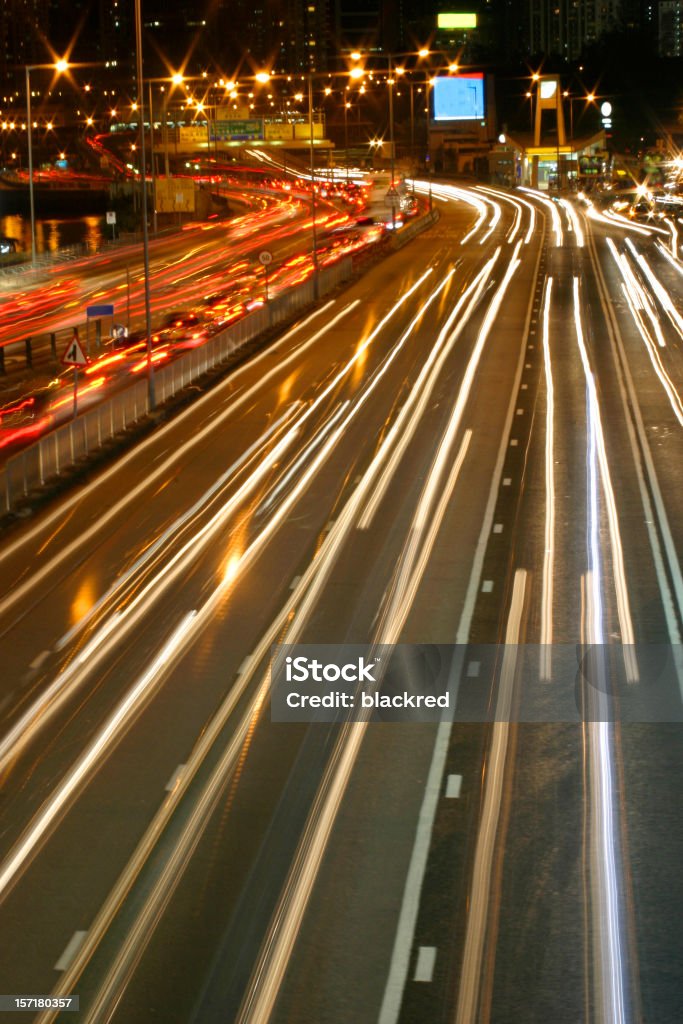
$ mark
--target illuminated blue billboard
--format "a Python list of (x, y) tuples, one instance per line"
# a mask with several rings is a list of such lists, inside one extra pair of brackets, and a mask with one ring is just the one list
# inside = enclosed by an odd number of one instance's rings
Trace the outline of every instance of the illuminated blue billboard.
[(434, 120), (439, 121), (483, 120), (485, 116), (484, 77), (483, 73), (462, 73), (451, 77), (435, 77), (433, 86)]

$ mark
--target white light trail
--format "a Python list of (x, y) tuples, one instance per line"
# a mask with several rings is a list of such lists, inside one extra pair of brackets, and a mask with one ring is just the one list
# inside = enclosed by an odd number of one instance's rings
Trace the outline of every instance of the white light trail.
[[(612, 553), (612, 568), (618, 615), (628, 682), (637, 681), (638, 673), (634, 658), (633, 646), (635, 639), (625, 573), (622, 544), (615, 499), (607, 457), (596, 385), (585, 344), (580, 309), (579, 279), (575, 277), (573, 288), (575, 330), (586, 382), (591, 446), (589, 450), (589, 462), (591, 486), (594, 472), (597, 489), (597, 467), (599, 471), (605, 500)], [(598, 594), (595, 609), (596, 622), (602, 620), (602, 605)], [(597, 562), (593, 561), (594, 586), (599, 588), (600, 584)], [(599, 545), (599, 533), (594, 540)], [(597, 466), (594, 457), (597, 452)], [(597, 502), (597, 490), (595, 496)]]
[(109, 717), (96, 736), (43, 805), (0, 868), (0, 893), (4, 895), (18, 873), (37, 848), (60, 814), (67, 806), (77, 789), (103, 756), (115, 738), (149, 697), (154, 684), (178, 652), (195, 619), (196, 611), (191, 611), (185, 616), (144, 673)]
[(509, 740), (511, 710), (527, 580), (526, 570), (516, 569), (514, 577), (511, 603), (506, 626), (504, 653), (501, 666), (491, 740), (483, 783), (482, 807), (474, 856), (471, 891), (469, 895), (466, 929), (455, 1017), (456, 1024), (473, 1024), (480, 1019), (480, 990), (488, 919), (490, 908), (490, 893), (494, 864), (494, 855), (503, 796)]
[(114, 638), (106, 622), (91, 641), (92, 651), (87, 664), (72, 663), (54, 679), (42, 694), (24, 713), (0, 742), (0, 771), (16, 757), (19, 750), (43, 728), (71, 693), (84, 683), (88, 676), (111, 650), (133, 629), (139, 624), (152, 606), (173, 583), (185, 574), (189, 566), (223, 529), (224, 523), (269, 474), (272, 468), (294, 443), (305, 423), (352, 369), (383, 328), (413, 293), (433, 272), (429, 267), (414, 284), (404, 292), (318, 396), (298, 417), (277, 444), (263, 457), (250, 475), (208, 521), (192, 536), (136, 595), (117, 618), (117, 634)]
[(542, 581), (541, 648), (540, 678), (545, 681), (552, 679), (552, 665), (551, 646), (553, 639), (553, 585), (555, 550), (555, 487), (554, 464), (554, 388), (550, 350), (550, 331), (549, 326), (553, 281), (551, 276), (546, 282), (543, 312), (543, 347), (546, 390), (545, 488), (546, 509), (545, 514), (545, 539)]
[(561, 247), (564, 243), (564, 239), (560, 214), (556, 203), (538, 191), (525, 187), (520, 190), (533, 196), (535, 200), (542, 203), (550, 210), (553, 228), (555, 235), (555, 243), (556, 247)]
[(565, 199), (561, 199), (560, 204), (565, 210), (570, 224), (576, 239), (576, 245), (580, 248), (584, 247), (584, 237), (577, 213), (572, 203)]
[[(662, 334), (657, 316), (648, 297), (637, 280), (625, 256), (619, 254), (611, 239), (607, 239), (608, 247), (623, 276), (622, 288), (633, 319), (645, 346), (649, 359), (667, 397), (673, 413), (680, 425), (683, 426), (683, 402), (674, 384), (665, 368), (658, 348), (664, 348), (666, 343)], [(640, 311), (645, 311), (649, 319), (657, 340), (656, 345), (643, 319)]]
[(652, 270), (646, 258), (637, 251), (631, 240), (627, 238), (626, 243), (647, 279), (654, 293), (661, 304), (679, 336), (683, 339), (683, 318), (677, 309), (668, 291), (660, 282)]
[[(374, 516), (424, 412), (444, 363), (453, 345), (466, 325), (484, 290), (497, 260), (500, 250), (497, 251), (465, 290), (441, 329), (436, 341), (423, 365), (419, 375), (391, 430), (391, 437), (397, 439), (380, 478), (359, 522), (359, 530), (369, 529)], [(456, 319), (460, 320), (455, 330), (448, 336)], [(383, 450), (388, 456), (390, 449), (387, 445)]]
[(589, 752), (591, 805), (594, 840), (591, 845), (593, 866), (594, 902), (593, 919), (598, 932), (599, 976), (598, 999), (602, 1007), (600, 1018), (605, 1024), (626, 1024), (626, 997), (625, 966), (622, 956), (621, 927), (617, 875), (615, 799), (612, 771), (613, 753), (611, 731), (609, 723), (592, 720), (605, 712), (608, 699), (602, 652), (605, 642), (602, 596), (602, 567), (600, 541), (599, 477), (602, 430), (595, 383), (584, 342), (579, 303), (579, 279), (574, 278), (574, 313), (576, 334), (586, 381), (588, 432), (588, 570), (586, 574), (586, 614), (584, 618), (588, 643), (600, 648), (592, 668), (598, 672), (599, 678), (593, 680), (596, 700), (589, 704), (589, 720), (586, 724)]

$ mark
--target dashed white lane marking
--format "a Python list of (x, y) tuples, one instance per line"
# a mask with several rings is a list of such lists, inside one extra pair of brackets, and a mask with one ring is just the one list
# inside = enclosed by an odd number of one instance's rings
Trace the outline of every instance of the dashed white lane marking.
[(512, 482), (511, 478), (507, 477), (503, 479), (503, 481), (502, 485), (506, 487), (511, 486), (511, 482)]
[(522, 408), (518, 408), (516, 411), (516, 415), (519, 416), (524, 414), (524, 409)]
[(299, 583), (301, 579), (301, 575), (296, 575), (293, 579), (290, 585), (290, 590), (295, 590)]
[(499, 523), (495, 523), (493, 529), (493, 533), (498, 534), (502, 533), (503, 531), (503, 524)]
[(251, 658), (251, 653), (243, 660), (239, 667), (237, 671), (237, 676), (242, 675), (246, 670), (250, 662)]
[(524, 382), (521, 386), (521, 390), (526, 390), (528, 389), (528, 385), (525, 383)]
[(492, 592), (494, 584), (492, 580), (484, 580), (482, 587), (482, 592), (487, 593)]
[(460, 797), (462, 781), (462, 776), (458, 774), (448, 774), (445, 797), (451, 799), (457, 799)]
[(467, 678), (475, 678), (479, 676), (480, 670), (480, 661), (472, 661), (468, 663), (467, 672)]
[(62, 972), (68, 969), (85, 939), (88, 932), (84, 930), (75, 932), (54, 967), (54, 970)]
[(421, 946), (418, 950), (418, 954), (414, 977), (415, 982), (431, 982), (433, 975), (436, 957), (436, 947)]
[(518, 440), (516, 439), (511, 439), (510, 442), (510, 446), (518, 446)]
[(29, 665), (30, 669), (35, 670), (39, 669), (41, 666), (50, 655), (50, 650), (45, 650), (37, 655)]
[(166, 792), (172, 792), (178, 784), (185, 770), (186, 766), (185, 763), (178, 765), (165, 787)]

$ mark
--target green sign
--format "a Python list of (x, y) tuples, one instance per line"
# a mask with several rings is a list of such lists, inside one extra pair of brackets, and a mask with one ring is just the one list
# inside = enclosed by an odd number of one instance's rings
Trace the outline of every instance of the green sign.
[(211, 141), (250, 141), (263, 139), (263, 119), (249, 119), (247, 120), (219, 120), (212, 122), (210, 127)]

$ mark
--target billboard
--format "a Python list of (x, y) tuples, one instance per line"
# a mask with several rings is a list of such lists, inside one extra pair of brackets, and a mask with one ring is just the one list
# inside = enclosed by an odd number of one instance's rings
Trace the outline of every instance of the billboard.
[(435, 78), (433, 88), (434, 117), (435, 121), (481, 120), (485, 119), (484, 74), (480, 73), (464, 73), (449, 77), (441, 76)]
[(444, 12), (437, 15), (437, 25), (438, 29), (447, 29), (468, 30), (477, 28), (477, 13)]

